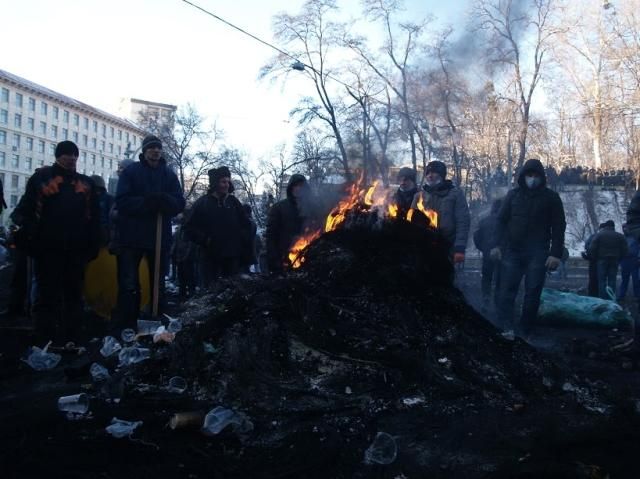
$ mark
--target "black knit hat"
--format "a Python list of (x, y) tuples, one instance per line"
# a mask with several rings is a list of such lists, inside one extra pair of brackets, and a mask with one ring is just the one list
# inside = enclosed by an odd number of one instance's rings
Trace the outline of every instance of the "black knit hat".
[(56, 159), (62, 156), (62, 155), (66, 155), (79, 156), (79, 150), (76, 144), (71, 141), (67, 140), (60, 142), (56, 145), (55, 152), (55, 157)]
[(156, 136), (154, 135), (147, 135), (144, 139), (142, 143), (142, 151), (143, 153), (148, 149), (154, 146), (156, 146), (162, 149), (162, 143), (160, 139)]
[(216, 186), (220, 178), (226, 177), (230, 179), (231, 175), (229, 168), (225, 166), (209, 170), (208, 174), (209, 176), (209, 183), (212, 188)]
[(434, 172), (439, 174), (442, 178), (444, 180), (446, 176), (447, 171), (446, 166), (443, 162), (435, 160), (428, 163), (424, 174), (429, 174), (430, 172)]
[(609, 220), (602, 223), (601, 227), (615, 228), (615, 224), (613, 220)]
[(410, 180), (415, 183), (416, 181), (416, 173), (414, 169), (409, 167), (402, 167), (399, 171), (397, 175), (398, 180), (399, 180), (403, 177), (404, 177)]

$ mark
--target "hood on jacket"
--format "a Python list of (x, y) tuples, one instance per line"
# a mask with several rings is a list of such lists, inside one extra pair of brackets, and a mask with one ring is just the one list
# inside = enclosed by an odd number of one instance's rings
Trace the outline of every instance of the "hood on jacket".
[(307, 182), (306, 178), (301, 174), (294, 174), (290, 177), (286, 190), (287, 198), (291, 200), (293, 200), (294, 199), (292, 191), (293, 187), (294, 186), (299, 183), (303, 183), (306, 184)]
[(547, 180), (544, 168), (540, 160), (536, 159), (528, 159), (524, 164), (519, 175), (518, 180), (518, 185), (523, 188), (526, 188), (525, 177), (528, 172), (535, 172), (539, 174), (542, 180), (540, 188), (544, 188), (546, 186)]

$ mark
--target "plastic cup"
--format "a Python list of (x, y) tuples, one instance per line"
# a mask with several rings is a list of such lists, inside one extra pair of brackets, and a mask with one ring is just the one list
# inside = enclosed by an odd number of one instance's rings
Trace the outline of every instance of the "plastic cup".
[(184, 392), (187, 388), (187, 383), (185, 379), (181, 377), (177, 376), (173, 377), (169, 380), (169, 390), (173, 392), (180, 393)]
[(134, 341), (136, 336), (136, 332), (132, 329), (128, 328), (121, 331), (121, 338), (125, 343), (129, 343)]
[(89, 409), (89, 399), (87, 395), (83, 393), (73, 395), (60, 397), (58, 400), (58, 410), (71, 413), (85, 414)]

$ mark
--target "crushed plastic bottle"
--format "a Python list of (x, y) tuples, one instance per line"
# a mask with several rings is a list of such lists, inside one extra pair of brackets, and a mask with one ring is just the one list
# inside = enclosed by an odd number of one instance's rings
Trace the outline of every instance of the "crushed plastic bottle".
[(177, 376), (170, 378), (168, 388), (169, 391), (179, 393), (179, 394), (183, 392), (187, 389), (187, 382), (184, 378)]
[(118, 341), (112, 336), (106, 336), (103, 340), (103, 345), (99, 352), (105, 357), (108, 357), (122, 349), (122, 347)]
[(48, 344), (43, 350), (36, 346), (29, 348), (26, 359), (21, 359), (35, 370), (40, 371), (52, 369), (56, 367), (61, 360), (61, 356), (57, 354), (47, 352)]
[(101, 382), (105, 381), (110, 378), (110, 375), (108, 369), (98, 363), (93, 363), (90, 367), (90, 373), (92, 377), (95, 382)]
[(134, 341), (136, 337), (136, 333), (133, 329), (129, 328), (122, 330), (121, 335), (121, 337), (122, 341), (126, 343), (130, 343)]
[(170, 321), (168, 325), (167, 330), (172, 333), (177, 333), (181, 331), (182, 329), (182, 323), (179, 319), (175, 319)]
[(369, 465), (376, 464), (387, 465), (393, 463), (397, 456), (397, 445), (395, 439), (390, 435), (384, 432), (378, 432), (373, 442), (365, 452), (364, 457), (364, 462)]
[(151, 354), (150, 350), (146, 348), (126, 347), (121, 350), (119, 354), (120, 366), (129, 366), (129, 365), (141, 362), (149, 358)]
[(141, 421), (127, 421), (119, 419), (115, 417), (111, 419), (111, 424), (105, 428), (106, 432), (116, 438), (121, 438), (129, 436), (134, 432), (136, 428), (142, 425), (144, 423)]
[(238, 412), (218, 406), (206, 414), (202, 430), (206, 435), (215, 435), (219, 433), (228, 426), (232, 425), (233, 432), (243, 434), (253, 430), (253, 424), (244, 413)]

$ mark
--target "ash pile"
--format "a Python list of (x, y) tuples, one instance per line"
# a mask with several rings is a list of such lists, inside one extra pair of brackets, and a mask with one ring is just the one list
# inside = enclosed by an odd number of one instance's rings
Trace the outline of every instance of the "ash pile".
[[(541, 444), (563, 439), (606, 415), (607, 408), (595, 394), (521, 340), (505, 340), (494, 327), (471, 308), (453, 285), (453, 268), (447, 258), (448, 246), (437, 231), (400, 221), (378, 219), (375, 213), (354, 215), (341, 229), (322, 235), (305, 250), (302, 266), (284, 277), (226, 280), (206, 296), (192, 300), (180, 318), (185, 326), (172, 343), (149, 360), (132, 367), (122, 401), (144, 406), (155, 405), (158, 389), (139, 385), (162, 384), (165, 378), (177, 375), (187, 379), (188, 388), (146, 421), (165, 422), (174, 414), (170, 437), (194, 444), (215, 460), (215, 471), (224, 477), (510, 477), (553, 470), (565, 477), (594, 477), (592, 468), (573, 458), (552, 458), (530, 452)], [(204, 428), (210, 437), (202, 436), (203, 415), (211, 410)]]

